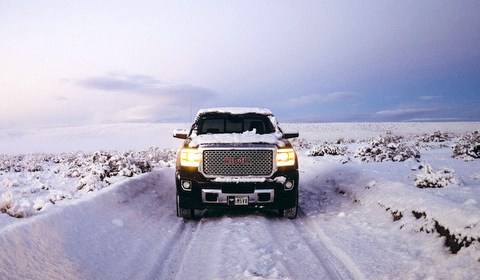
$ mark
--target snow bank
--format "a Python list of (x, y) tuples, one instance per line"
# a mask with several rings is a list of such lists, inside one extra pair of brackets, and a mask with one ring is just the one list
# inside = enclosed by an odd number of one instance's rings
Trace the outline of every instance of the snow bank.
[[(390, 214), (393, 222), (401, 223), (399, 228), (431, 234), (445, 239), (444, 244), (453, 254), (474, 245), (480, 248), (480, 210), (478, 206), (480, 195), (479, 171), (478, 162), (452, 161), (448, 157), (465, 159), (468, 150), (472, 153), (477, 145), (477, 131), (455, 135), (451, 133), (436, 131), (431, 134), (411, 135), (407, 137), (389, 132), (385, 134), (367, 141), (367, 146), (358, 143), (351, 145), (340, 146), (331, 143), (315, 144), (300, 143), (306, 150), (306, 156), (322, 156), (326, 160), (348, 164), (355, 172), (355, 180), (350, 180), (343, 173), (337, 177), (332, 174), (331, 181), (337, 194), (348, 196), (354, 202), (367, 207), (380, 207)], [(431, 163), (460, 167), (459, 172), (450, 167), (434, 168)], [(362, 174), (361, 170), (368, 170), (366, 174)], [(468, 156), (470, 161), (476, 157)], [(355, 160), (349, 160), (352, 155)], [(480, 258), (480, 251), (476, 253)], [(435, 192), (428, 190), (434, 188)], [(442, 143), (437, 145), (431, 143)]]
[(172, 149), (151, 148), (147, 150), (118, 152), (100, 151), (91, 154), (83, 152), (55, 154), (34, 154), (10, 156), (6, 155), (0, 155), (0, 211), (13, 217), (20, 218), (27, 217), (43, 210), (48, 206), (64, 200), (69, 200), (79, 198), (88, 193), (102, 189), (125, 178), (149, 172), (154, 168), (163, 167), (173, 167), (176, 151)]
[[(174, 206), (174, 202), (161, 206), (157, 205), (160, 198), (171, 196), (173, 190), (159, 187), (173, 181), (173, 171), (165, 170), (152, 172), (124, 180), (113, 187), (96, 192), (74, 203), (63, 204), (41, 215), (21, 220), (22, 222), (0, 229), (0, 247), (2, 251), (0, 255), (0, 279), (151, 279), (157, 277), (149, 276), (151, 266), (158, 256), (158, 248), (168, 251), (171, 247), (179, 226), (176, 219), (166, 220), (161, 228), (151, 225)], [(157, 250), (149, 250), (155, 245)], [(168, 235), (169, 239), (161, 239)]]

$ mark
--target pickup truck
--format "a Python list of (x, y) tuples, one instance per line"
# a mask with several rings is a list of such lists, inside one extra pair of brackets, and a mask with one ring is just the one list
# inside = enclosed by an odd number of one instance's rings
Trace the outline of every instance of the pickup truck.
[(172, 136), (185, 140), (177, 156), (175, 177), (176, 185), (176, 215), (185, 219), (193, 218), (196, 210), (216, 208), (230, 209), (235, 208), (265, 208), (278, 210), (280, 216), (291, 219), (296, 218), (298, 209), (298, 189), (299, 179), (297, 155), (288, 139), (298, 137), (298, 133), (284, 133), (270, 110), (257, 108), (212, 108), (199, 111), (189, 131), (185, 130), (175, 130)]

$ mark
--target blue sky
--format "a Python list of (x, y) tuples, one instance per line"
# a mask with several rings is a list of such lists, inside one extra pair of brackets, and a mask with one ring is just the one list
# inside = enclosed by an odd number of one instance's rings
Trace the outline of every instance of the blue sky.
[(176, 1), (60, 1), (0, 1), (0, 95), (0, 128), (67, 126), (123, 122), (187, 122), (199, 108), (235, 106), (266, 107), (272, 110), (281, 122), (423, 121), (480, 121), (480, 1)]

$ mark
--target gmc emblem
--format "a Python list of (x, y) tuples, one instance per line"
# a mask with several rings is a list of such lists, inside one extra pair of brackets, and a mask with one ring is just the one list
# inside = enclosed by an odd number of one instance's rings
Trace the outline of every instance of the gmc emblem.
[(251, 158), (245, 157), (241, 157), (235, 158), (237, 157), (225, 157), (224, 160), (224, 164), (227, 165), (247, 165), (251, 163)]

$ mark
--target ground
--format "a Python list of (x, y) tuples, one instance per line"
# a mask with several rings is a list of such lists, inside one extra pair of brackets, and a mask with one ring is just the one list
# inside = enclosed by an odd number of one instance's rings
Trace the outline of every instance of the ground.
[[(175, 193), (172, 148), (181, 143), (170, 142), (159, 145), (167, 150), (147, 149), (142, 152), (111, 152), (95, 153), (86, 147), (84, 155), (67, 150), (21, 157), (18, 153), (3, 155), (3, 169), (0, 173), (0, 205), (5, 213), (0, 215), (0, 278), (9, 279), (287, 279), (475, 279), (480, 272), (480, 208), (480, 169), (477, 158), (452, 158), (452, 145), (478, 127), (478, 123), (453, 124), (422, 124), (335, 124), (287, 125), (285, 129), (298, 130), (302, 138), (295, 143), (298, 150), (300, 167), (300, 212), (296, 220), (281, 219), (273, 210), (226, 211), (210, 210), (198, 212), (198, 220), (186, 221), (175, 216)], [(48, 136), (37, 134), (24, 135), (19, 144), (40, 139), (52, 141)], [(450, 136), (446, 141), (437, 142), (425, 136), (433, 135), (438, 130)], [(142, 126), (129, 130), (140, 140), (140, 134), (155, 135)], [(438, 188), (419, 188), (416, 181), (429, 181)], [(133, 168), (146, 160), (152, 165), (144, 170)], [(3, 136), (0, 142), (13, 144), (12, 136)], [(151, 127), (157, 131), (167, 131), (164, 124)], [(125, 142), (126, 149), (142, 150), (138, 147), (129, 147)], [(374, 155), (364, 152), (376, 148)], [(159, 139), (172, 136), (160, 133)], [(420, 157), (416, 157), (412, 150), (418, 150)]]

